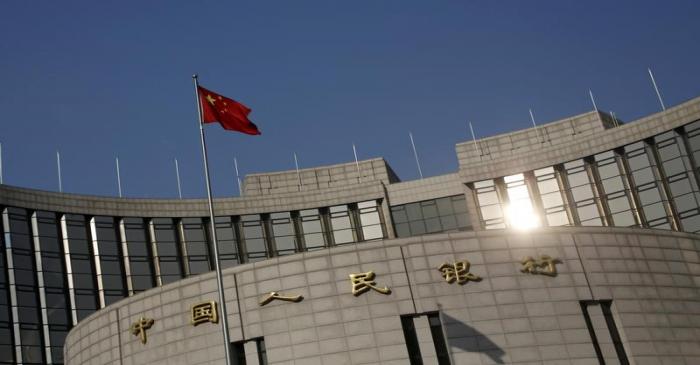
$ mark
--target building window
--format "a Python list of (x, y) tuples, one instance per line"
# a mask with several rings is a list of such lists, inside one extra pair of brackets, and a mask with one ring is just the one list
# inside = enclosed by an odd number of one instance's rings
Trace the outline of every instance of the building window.
[(97, 258), (100, 264), (102, 285), (105, 305), (113, 303), (126, 296), (127, 290), (125, 286), (125, 280), (121, 248), (118, 236), (118, 227), (113, 217), (94, 217), (95, 232), (94, 233), (97, 244), (99, 255)]
[(156, 262), (157, 262), (160, 272), (161, 285), (174, 282), (184, 277), (180, 260), (181, 256), (176, 228), (171, 218), (153, 218), (151, 223), (153, 238), (155, 245)]
[(609, 212), (609, 218), (611, 225), (622, 227), (638, 226), (637, 215), (633, 208), (633, 201), (622, 172), (618, 163), (618, 158), (614, 151), (608, 151), (594, 156), (595, 164), (595, 169), (600, 180), (600, 187), (602, 191), (602, 197)]
[(260, 215), (243, 215), (241, 218), (242, 233), (248, 262), (253, 262), (263, 260), (268, 257), (265, 232), (262, 219), (261, 219)]
[(521, 173), (504, 177), (503, 180), (508, 198), (508, 204), (506, 208), (506, 215), (509, 226), (520, 229), (525, 229), (538, 227), (541, 225), (540, 218), (534, 209), (533, 204), (530, 198), (531, 195), (525, 180), (525, 175)]
[(599, 200), (594, 191), (594, 187), (593, 182), (590, 178), (584, 160), (576, 160), (564, 164), (564, 174), (568, 183), (569, 192), (572, 199), (573, 208), (575, 209), (582, 226), (600, 226), (604, 225), (599, 205)]
[(30, 228), (29, 216), (24, 209), (14, 208), (7, 208), (5, 214), (10, 227), (6, 227), (6, 237), (9, 236), (9, 246), (12, 257), (17, 310), (17, 322), (21, 324), (19, 331), (19, 342), (22, 346), (22, 363), (29, 364), (44, 364), (44, 350), (40, 310), (39, 291), (36, 274), (37, 270)]
[(222, 268), (233, 267), (241, 263), (240, 250), (240, 245), (236, 230), (237, 226), (230, 216), (222, 216), (220, 217), (215, 217), (215, 226), (217, 237), (219, 252), (219, 257)]
[(327, 246), (326, 239), (323, 230), (322, 217), (318, 209), (309, 209), (299, 211), (299, 216), (305, 248), (309, 251), (320, 249)]
[(187, 263), (190, 275), (194, 275), (207, 272), (214, 268), (210, 265), (209, 254), (209, 249), (206, 232), (206, 228), (203, 222), (202, 218), (182, 218), (181, 222), (183, 234), (187, 255)]
[(88, 235), (87, 221), (84, 216), (80, 215), (67, 214), (63, 217), (66, 228), (66, 236), (68, 243), (68, 249), (74, 287), (75, 299), (75, 308), (77, 311), (78, 322), (97, 309), (97, 300), (98, 295), (95, 281), (96, 277), (95, 273), (91, 240)]
[(281, 212), (279, 213), (274, 213), (270, 214), (270, 221), (275, 245), (276, 255), (287, 255), (297, 252), (297, 246), (293, 223), (290, 212)]
[(700, 194), (697, 182), (689, 159), (687, 155), (683, 139), (674, 131), (670, 131), (654, 137), (655, 146), (658, 154), (660, 165), (663, 171), (666, 183), (669, 189), (673, 203), (679, 218), (682, 230), (688, 232), (700, 232)]
[[(262, 365), (268, 365), (265, 342), (263, 337), (246, 340), (232, 342), (230, 346), (233, 365), (247, 365), (247, 357), (255, 359), (257, 356), (257, 364)], [(250, 350), (254, 349), (255, 353), (246, 355), (245, 349), (247, 346)]]
[(667, 209), (661, 184), (654, 170), (653, 159), (648, 155), (646, 146), (644, 142), (638, 142), (624, 147), (624, 160), (627, 164), (628, 178), (631, 183), (633, 191), (639, 201), (646, 225), (651, 228), (664, 229), (672, 229), (671, 221)]
[(9, 286), (9, 281), (7, 273), (6, 259), (5, 254), (8, 246), (5, 242), (5, 230), (0, 220), (0, 363), (7, 364), (12, 364), (16, 363), (14, 356), (14, 348), (12, 330), (11, 331), (12, 323), (10, 315), (11, 309)]
[(134, 293), (140, 292), (155, 286), (155, 276), (152, 262), (152, 255), (145, 224), (142, 218), (123, 218), (124, 234), (124, 238), (126, 242), (128, 252), (130, 273), (130, 279), (132, 283), (132, 289)]
[(485, 229), (499, 229), (506, 228), (504, 217), (504, 211), (499, 198), (499, 193), (496, 184), (494, 180), (485, 180), (473, 183), (482, 226)]
[(384, 237), (383, 227), (379, 210), (378, 201), (372, 200), (358, 203), (358, 208), (361, 226), (362, 226), (362, 231), (363, 239), (366, 240), (380, 239)]
[(404, 335), (404, 337), (409, 357), (409, 361), (410, 365), (422, 365), (423, 363), (416, 331), (414, 323), (414, 315), (405, 315), (401, 317), (401, 323)]
[(432, 233), (456, 231), (461, 231), (471, 229), (466, 210), (466, 203), (463, 195), (453, 196), (394, 206), (391, 207), (391, 213), (395, 231), (398, 237), (406, 237)]
[(553, 167), (548, 167), (543, 169), (533, 170), (534, 177), (540, 197), (540, 202), (545, 215), (545, 220), (548, 226), (564, 226), (572, 224), (564, 198), (564, 193), (558, 180), (557, 173)]
[(352, 223), (349, 206), (347, 205), (339, 205), (337, 206), (333, 206), (329, 208), (331, 225), (334, 242), (336, 245), (340, 245), (349, 243), (356, 242), (356, 234)]

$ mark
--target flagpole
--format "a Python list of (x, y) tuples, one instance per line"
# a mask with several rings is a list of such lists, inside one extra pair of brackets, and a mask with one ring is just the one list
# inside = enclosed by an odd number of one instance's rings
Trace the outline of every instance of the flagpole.
[(413, 149), (414, 155), (417, 165), (420, 178), (423, 179), (423, 176), (419, 160), (413, 137), (411, 132), (409, 132), (409, 135), (411, 143)]
[(358, 159), (357, 154), (356, 148), (354, 143), (352, 143), (353, 152), (355, 160), (356, 167), (358, 175), (358, 183), (361, 183), (361, 175), (359, 163)]
[(591, 100), (595, 111), (598, 111), (598, 108), (595, 101), (594, 96), (591, 90), (589, 88), (589, 92), (590, 98)]
[(215, 259), (215, 267), (220, 306), (221, 310), (221, 326), (223, 334), (226, 364), (231, 365), (230, 342), (228, 327), (228, 319), (226, 306), (226, 302), (224, 294), (222, 273), (220, 265), (218, 243), (216, 231), (210, 180), (207, 153), (203, 126), (202, 107), (199, 96), (198, 79), (196, 73), (192, 76), (194, 83), (195, 93), (197, 105), (202, 153), (203, 158), (209, 210), (213, 248)]
[(661, 96), (660, 92), (655, 81), (655, 79), (651, 69), (649, 68), (648, 67), (648, 72), (652, 82), (654, 88), (662, 108), (662, 110), (666, 111), (666, 108)]
[(180, 178), (179, 167), (177, 158), (174, 159), (175, 164), (176, 174), (177, 184), (179, 199), (182, 199), (181, 185)]
[(59, 192), (63, 192), (62, 185), (61, 165), (60, 160), (60, 154), (58, 150), (56, 151), (57, 163), (57, 172), (58, 176)]
[(120, 199), (122, 196), (122, 189), (121, 184), (120, 173), (119, 160), (117, 156), (115, 160), (116, 162), (117, 181), (118, 183), (118, 192)]
[(238, 186), (239, 196), (240, 198), (242, 195), (242, 190), (241, 181), (239, 175), (239, 171), (236, 157), (234, 157), (234, 164), (237, 182)]

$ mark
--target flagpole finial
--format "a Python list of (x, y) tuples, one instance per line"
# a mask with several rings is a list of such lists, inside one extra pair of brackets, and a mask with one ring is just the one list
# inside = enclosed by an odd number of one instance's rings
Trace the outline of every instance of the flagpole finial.
[(198, 77), (198, 73), (197, 75), (196, 73), (192, 75), (193, 80), (194, 79), (197, 79)]

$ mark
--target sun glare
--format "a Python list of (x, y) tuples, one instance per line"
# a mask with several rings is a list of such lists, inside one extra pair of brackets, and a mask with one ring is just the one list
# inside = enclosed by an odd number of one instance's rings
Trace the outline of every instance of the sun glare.
[(525, 230), (540, 227), (540, 220), (537, 214), (533, 210), (531, 205), (528, 200), (513, 201), (507, 208), (507, 214), (511, 227), (518, 229)]

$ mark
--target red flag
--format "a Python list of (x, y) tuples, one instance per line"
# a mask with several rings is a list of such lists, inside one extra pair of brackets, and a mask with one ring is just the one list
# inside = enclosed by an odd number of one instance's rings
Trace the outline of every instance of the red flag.
[(219, 122), (222, 127), (227, 130), (238, 131), (246, 134), (257, 135), (261, 134), (256, 125), (247, 118), (248, 114), (252, 111), (248, 107), (232, 99), (225, 97), (199, 86), (198, 90), (200, 101), (202, 108), (202, 117), (204, 123)]

